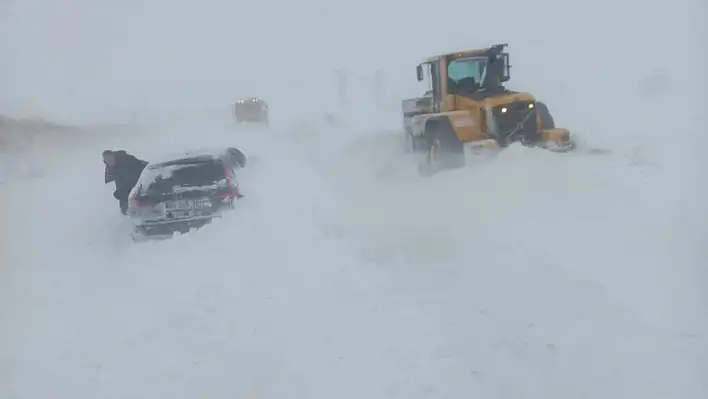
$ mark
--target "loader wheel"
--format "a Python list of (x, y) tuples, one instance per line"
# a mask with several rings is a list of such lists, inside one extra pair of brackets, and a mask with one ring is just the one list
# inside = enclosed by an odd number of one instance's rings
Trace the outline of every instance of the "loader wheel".
[(425, 166), (420, 170), (423, 174), (431, 174), (441, 170), (459, 168), (465, 166), (464, 149), (463, 145), (456, 135), (449, 122), (450, 121), (430, 121), (426, 127), (425, 137), (427, 138), (428, 150)]
[(536, 107), (541, 123), (541, 127), (544, 129), (550, 129), (555, 128), (554, 120), (546, 104), (542, 102), (536, 102)]

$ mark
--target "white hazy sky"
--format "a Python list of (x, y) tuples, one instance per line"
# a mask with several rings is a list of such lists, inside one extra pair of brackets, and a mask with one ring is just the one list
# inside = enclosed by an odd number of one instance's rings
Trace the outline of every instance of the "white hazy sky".
[(166, 111), (224, 106), (238, 96), (254, 94), (295, 103), (303, 92), (324, 104), (333, 87), (335, 69), (346, 69), (361, 82), (377, 68), (386, 74), (386, 93), (392, 100), (421, 91), (414, 78), (414, 64), (427, 54), (506, 41), (511, 45), (514, 80), (518, 87), (537, 93), (569, 115), (586, 111), (598, 99), (610, 98), (610, 102), (632, 102), (643, 84), (662, 73), (674, 89), (697, 97), (697, 91), (690, 89), (698, 77), (698, 63), (705, 65), (706, 5), (702, 0), (653, 1), (599, 0), (583, 4), (556, 0), (489, 2), (450, 1), (436, 4), (446, 7), (432, 13), (427, 2), (399, 2), (377, 3), (367, 0), (339, 6), (319, 0), (247, 3), (218, 0), (191, 1), (95, 0), (5, 0), (0, 8), (0, 112), (78, 122), (119, 119), (135, 111)]

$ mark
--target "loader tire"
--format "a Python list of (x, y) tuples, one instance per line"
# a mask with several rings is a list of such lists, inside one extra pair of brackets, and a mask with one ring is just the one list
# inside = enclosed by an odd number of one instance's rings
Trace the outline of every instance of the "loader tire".
[(428, 147), (428, 151), (426, 159), (426, 164), (420, 171), (426, 175), (434, 173), (441, 170), (459, 168), (464, 167), (465, 163), (464, 152), (464, 147), (462, 143), (458, 138), (448, 120), (436, 120), (427, 122), (425, 135)]
[(536, 101), (536, 107), (541, 123), (541, 127), (544, 129), (550, 129), (555, 128), (555, 123), (547, 105), (545, 103)]

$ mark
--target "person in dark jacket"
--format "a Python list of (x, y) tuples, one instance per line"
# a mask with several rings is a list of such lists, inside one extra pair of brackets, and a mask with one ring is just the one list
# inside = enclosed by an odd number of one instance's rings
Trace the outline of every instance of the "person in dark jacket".
[(119, 201), (120, 209), (123, 214), (127, 214), (128, 204), (128, 198), (131, 191), (137, 182), (143, 170), (149, 162), (139, 159), (123, 150), (114, 151), (112, 150), (105, 150), (102, 155), (105, 166), (105, 183), (115, 182), (116, 189), (112, 195)]

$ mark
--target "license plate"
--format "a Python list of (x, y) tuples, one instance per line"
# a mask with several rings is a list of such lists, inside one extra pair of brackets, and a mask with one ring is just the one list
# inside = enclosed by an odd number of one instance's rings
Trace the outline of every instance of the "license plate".
[(208, 199), (189, 199), (185, 200), (181, 200), (168, 202), (165, 203), (165, 209), (167, 212), (176, 211), (182, 211), (199, 210), (212, 207), (212, 202)]

